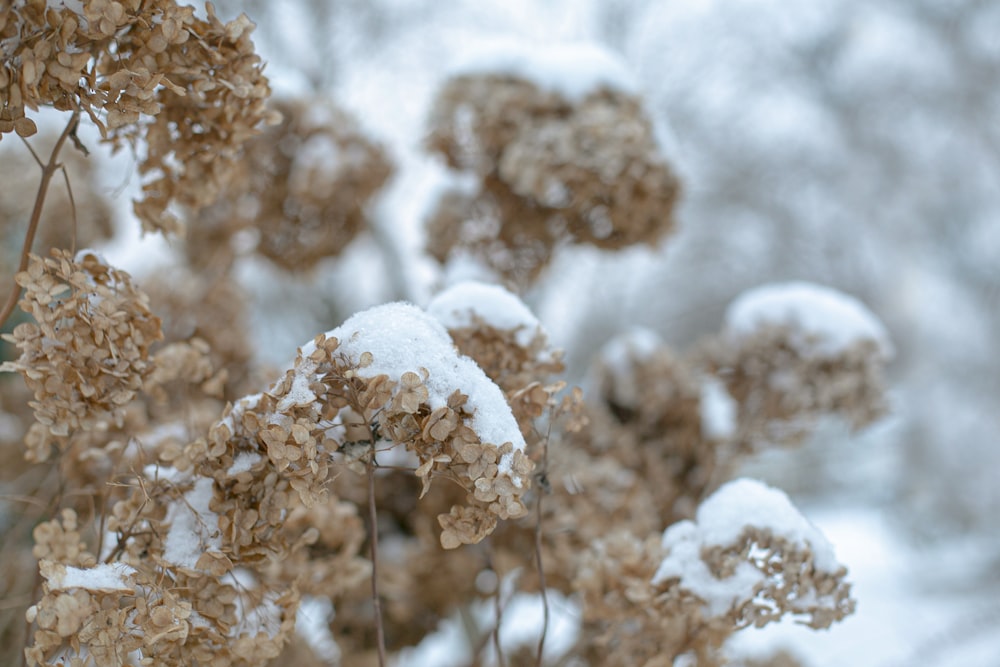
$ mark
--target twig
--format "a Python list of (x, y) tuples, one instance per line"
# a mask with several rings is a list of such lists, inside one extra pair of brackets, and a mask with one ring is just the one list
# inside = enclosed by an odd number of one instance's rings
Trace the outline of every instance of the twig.
[(536, 521), (534, 539), (535, 558), (539, 579), (540, 592), (543, 603), (543, 624), (537, 647), (536, 660), (536, 667), (542, 667), (544, 648), (550, 621), (550, 612), (547, 594), (547, 587), (542, 554), (543, 497), (549, 491), (548, 472), (548, 452), (551, 430), (552, 414), (550, 414), (548, 431), (542, 441), (543, 445), (541, 467), (538, 475), (539, 485), (536, 506)]
[(78, 231), (78, 226), (77, 209), (68, 173), (64, 165), (60, 165), (60, 170), (63, 175), (72, 214), (72, 223), (73, 227), (71, 251), (75, 254), (77, 249)]
[[(66, 140), (75, 130), (79, 121), (79, 110), (75, 110), (72, 114), (69, 122), (60, 135), (50, 155), (48, 162), (41, 166), (42, 174), (21, 253), (19, 266), (16, 273), (20, 273), (27, 269), (29, 257), (41, 216), (49, 185), (54, 174), (61, 166), (57, 161), (58, 156)], [(13, 311), (22, 290), (15, 280), (13, 286), (5, 304), (0, 312), (0, 325), (4, 324)], [(39, 163), (41, 162), (37, 155), (31, 150), (32, 154)]]
[(372, 451), (367, 461), (368, 495), (368, 504), (370, 531), (370, 552), (372, 564), (371, 588), (374, 611), (378, 658), (380, 667), (385, 667), (386, 662), (385, 649), (384, 629), (378, 585), (378, 538), (377, 513), (375, 493), (375, 472), (376, 468), (374, 446), (375, 440), (374, 433), (371, 433)]
[(503, 592), (502, 579), (497, 569), (492, 562), (492, 558), (490, 558), (490, 568), (496, 573), (497, 579), (497, 583), (494, 598), (495, 620), (492, 636), (496, 654), (498, 667), (503, 667), (505, 663), (500, 637), (500, 631), (504, 607), (502, 596)]
[[(57, 475), (58, 484), (56, 493), (50, 501), (46, 514), (50, 517), (55, 515), (62, 503), (65, 486), (65, 480), (62, 476), (59, 466), (55, 465), (53, 468)], [(31, 595), (32, 602), (40, 599), (40, 593), (42, 580), (40, 569), (36, 568)], [(23, 642), (23, 646), (27, 648), (32, 638), (32, 629), (34, 624), (25, 617), (25, 622)], [(22, 651), (22, 667), (26, 667), (28, 662), (27, 651)]]

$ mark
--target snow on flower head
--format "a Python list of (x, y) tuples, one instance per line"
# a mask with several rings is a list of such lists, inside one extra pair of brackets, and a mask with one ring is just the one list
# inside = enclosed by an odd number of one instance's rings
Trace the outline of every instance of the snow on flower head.
[(678, 600), (691, 596), (701, 601), (707, 617), (726, 617), (740, 625), (749, 624), (762, 625), (787, 613), (808, 617), (812, 627), (825, 627), (853, 611), (854, 603), (849, 596), (850, 586), (843, 581), (846, 571), (837, 561), (830, 544), (819, 530), (800, 514), (784, 493), (755, 480), (737, 479), (722, 486), (699, 506), (695, 520), (675, 523), (664, 532), (661, 545), (667, 552), (651, 582), (669, 591), (668, 596)]
[(745, 340), (767, 326), (786, 327), (792, 331), (794, 341), (800, 353), (824, 356), (836, 356), (860, 341), (872, 341), (885, 359), (892, 358), (893, 348), (885, 328), (866, 306), (853, 297), (830, 288), (804, 282), (790, 282), (762, 286), (745, 292), (730, 305), (726, 312), (725, 327), (728, 336), (735, 340)]
[(448, 288), (436, 296), (427, 307), (427, 312), (438, 320), (449, 330), (476, 326), (473, 318), (479, 318), (487, 325), (501, 331), (514, 331), (519, 344), (525, 347), (529, 346), (536, 334), (544, 332), (539, 321), (518, 296), (503, 287), (477, 281), (466, 281)]
[[(446, 405), (450, 396), (457, 390), (468, 396), (467, 407), (473, 414), (473, 428), (483, 442), (498, 444), (510, 441), (516, 449), (523, 450), (526, 444), (502, 392), (471, 359), (458, 354), (448, 333), (439, 321), (415, 305), (404, 303), (389, 303), (358, 313), (327, 334), (327, 338), (337, 338), (340, 342), (338, 351), (345, 354), (356, 364), (370, 355), (371, 363), (359, 371), (359, 376), (372, 377), (383, 374), (398, 382), (405, 373), (425, 369), (427, 373), (428, 402), (433, 409)], [(308, 357), (314, 345), (310, 343), (302, 347), (302, 357)]]
[(511, 40), (493, 40), (481, 44), (458, 59), (448, 72), (452, 76), (494, 74), (508, 75), (531, 82), (541, 89), (553, 92), (574, 103), (602, 88), (606, 88), (634, 95), (639, 87), (622, 60), (613, 53), (595, 44), (579, 42), (568, 42), (539, 47)]

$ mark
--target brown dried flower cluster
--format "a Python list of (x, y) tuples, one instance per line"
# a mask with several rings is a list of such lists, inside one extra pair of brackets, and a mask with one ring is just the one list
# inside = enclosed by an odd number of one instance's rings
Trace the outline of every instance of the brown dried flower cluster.
[(726, 385), (728, 392), (738, 404), (738, 442), (744, 451), (756, 451), (767, 445), (798, 445), (814, 432), (818, 422), (824, 415), (835, 415), (844, 419), (856, 430), (873, 423), (886, 414), (888, 408), (884, 380), (886, 357), (875, 341), (861, 339), (836, 353), (820, 354), (804, 350), (797, 333), (786, 327), (773, 326), (763, 328), (752, 336), (736, 341), (727, 336), (706, 343), (703, 353), (705, 366)]
[[(507, 307), (528, 310), (516, 296), (500, 287), (478, 283), (463, 283), (452, 290), (445, 291), (429, 307), (431, 312), (445, 318), (446, 327), (459, 352), (471, 358), (503, 391), (530, 449), (537, 445), (538, 435), (534, 424), (554, 403), (554, 396), (564, 388), (565, 383), (549, 381), (564, 370), (561, 351), (552, 349), (546, 333), (532, 316), (528, 322), (506, 326), (487, 321), (476, 309), (485, 307), (498, 308), (498, 304), (489, 304), (490, 299), (511, 300)], [(469, 289), (483, 301), (477, 304), (469, 302), (459, 305), (444, 306), (448, 295), (463, 289)]]
[(442, 263), (455, 254), (468, 253), (509, 281), (522, 286), (533, 280), (548, 262), (556, 245), (569, 241), (613, 250), (640, 243), (655, 244), (673, 228), (672, 210), (680, 191), (677, 181), (658, 152), (652, 127), (637, 97), (603, 86), (579, 101), (571, 101), (554, 92), (544, 90), (527, 80), (504, 74), (460, 75), (449, 80), (437, 97), (431, 118), (430, 148), (444, 156), (453, 168), (469, 171), (479, 180), (476, 193), (448, 192), (429, 223), (429, 251)]
[[(135, 286), (127, 273), (110, 267), (94, 253), (83, 251), (75, 258), (66, 251), (53, 251), (51, 258), (33, 257), (27, 271), (17, 274), (16, 281), (26, 290), (19, 306), (35, 320), (20, 324), (6, 338), (22, 351), (18, 360), (0, 365), (0, 370), (19, 372), (34, 393), (33, 407), (37, 421), (54, 437), (63, 438), (78, 430), (91, 430), (104, 421), (121, 424), (126, 406), (142, 387), (143, 380), (152, 371), (149, 346), (161, 337), (159, 320), (148, 311), (146, 296)], [(49, 449), (43, 447), (31, 453), (39, 460), (46, 460)]]
[(367, 226), (367, 204), (390, 176), (393, 168), (384, 150), (365, 136), (352, 118), (328, 101), (316, 99), (278, 102), (272, 108), (281, 114), (282, 122), (246, 144), (235, 182), (213, 205), (202, 210), (189, 230), (187, 253), (196, 266), (228, 263), (236, 252), (234, 235), (241, 231), (250, 234), (255, 251), (287, 270), (306, 270), (325, 258), (336, 256)]
[(664, 554), (658, 535), (641, 539), (631, 532), (612, 532), (595, 541), (581, 554), (574, 584), (583, 601), (583, 640), (579, 649), (589, 664), (617, 667), (659, 665), (648, 661), (662, 655), (663, 665), (671, 665), (679, 653), (664, 646), (671, 638), (664, 636), (663, 619), (652, 610), (654, 594), (651, 583)]
[[(27, 610), (27, 620), (35, 625), (34, 642), (25, 652), (28, 665), (44, 667), (108, 667), (126, 664), (142, 655), (142, 664), (172, 665), (201, 664), (220, 667), (258, 665), (278, 655), (292, 628), (296, 595), (267, 592), (229, 576), (225, 584), (215, 576), (160, 567), (133, 548), (125, 549), (123, 560), (98, 563), (93, 555), (85, 551), (73, 558), (70, 552), (79, 550), (76, 516), (67, 509), (61, 522), (57, 520), (40, 525), (36, 532), (43, 596)], [(155, 545), (156, 539), (146, 541), (146, 546)]]
[(594, 455), (611, 457), (644, 478), (654, 495), (659, 517), (668, 524), (674, 520), (690, 516), (698, 503), (716, 480), (720, 458), (726, 458), (728, 441), (706, 428), (701, 383), (695, 370), (684, 359), (676, 357), (668, 347), (657, 339), (642, 342), (627, 335), (608, 344), (592, 370), (593, 391), (588, 405), (592, 428), (583, 433), (583, 443)]
[(35, 133), (35, 123), (24, 114), (41, 106), (84, 111), (115, 146), (144, 144), (140, 172), (148, 178), (134, 209), (146, 229), (176, 232), (182, 229), (178, 220), (168, 209), (175, 203), (196, 209), (213, 201), (231, 177), (228, 171), (241, 146), (270, 116), (263, 104), (270, 91), (250, 38), (253, 25), (245, 15), (223, 24), (208, 3), (206, 21), (195, 16), (193, 7), (179, 5), (172, 0), (138, 1), (95, 0), (81, 4), (78, 12), (66, 4), (57, 7), (42, 0), (26, 0), (0, 12), (0, 42), (3, 50), (0, 68), (0, 134), (13, 131), (24, 137)]
[[(746, 524), (732, 540), (716, 543), (705, 541), (709, 536), (724, 535), (728, 529), (715, 524), (700, 533), (703, 516), (699, 510), (699, 523), (681, 521), (668, 528), (662, 540), (641, 539), (622, 532), (594, 542), (583, 557), (575, 585), (584, 597), (584, 631), (595, 638), (587, 642), (588, 657), (596, 664), (668, 667), (681, 655), (700, 667), (729, 664), (720, 650), (726, 638), (746, 627), (760, 627), (789, 615), (814, 628), (825, 628), (853, 612), (854, 605), (842, 566), (832, 568), (813, 549), (823, 550), (827, 545), (813, 545), (807, 537), (776, 534), (771, 527)], [(741, 479), (735, 485), (758, 485)], [(706, 501), (705, 507), (717, 499), (721, 493)], [(796, 521), (783, 516), (779, 521)]]

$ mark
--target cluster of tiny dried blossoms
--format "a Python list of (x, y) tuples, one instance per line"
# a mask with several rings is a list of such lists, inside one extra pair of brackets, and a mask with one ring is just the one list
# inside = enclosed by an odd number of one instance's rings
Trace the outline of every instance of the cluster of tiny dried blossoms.
[(96, 254), (82, 250), (75, 258), (67, 251), (53, 251), (50, 258), (32, 257), (27, 270), (16, 275), (16, 282), (26, 290), (19, 306), (35, 320), (21, 323), (5, 339), (15, 344), (21, 351), (19, 359), (0, 365), (0, 371), (19, 372), (35, 395), (32, 404), (37, 422), (44, 428), (28, 439), (30, 456), (41, 462), (48, 458), (50, 440), (63, 441), (74, 432), (92, 430), (106, 423), (121, 424), (127, 406), (141, 389), (144, 379), (151, 373), (150, 346), (161, 337), (160, 322), (148, 309), (146, 296), (136, 287), (127, 273), (110, 267)]
[(233, 236), (242, 231), (243, 243), (287, 270), (306, 270), (325, 258), (337, 256), (368, 224), (368, 202), (393, 172), (387, 153), (363, 134), (354, 119), (325, 99), (276, 102), (271, 108), (280, 113), (283, 121), (247, 143), (234, 183), (213, 205), (202, 210), (190, 226), (186, 250), (194, 266), (226, 265), (238, 251), (246, 251)]
[(537, 276), (550, 259), (555, 246), (567, 242), (584, 243), (614, 250), (640, 243), (655, 244), (673, 228), (672, 210), (679, 194), (678, 183), (658, 151), (652, 126), (636, 96), (608, 87), (599, 87), (582, 99), (574, 101), (513, 75), (484, 73), (457, 76), (448, 81), (437, 97), (431, 118), (430, 148), (444, 156), (451, 167), (472, 173), (478, 181), (476, 192), (447, 192), (429, 223), (428, 249), (441, 263), (456, 255), (469, 254), (512, 283), (523, 287)]
[(725, 384), (727, 391), (739, 405), (737, 440), (744, 451), (755, 451), (766, 445), (798, 445), (814, 432), (819, 420), (826, 415), (840, 416), (856, 431), (873, 423), (885, 415), (888, 408), (884, 376), (887, 357), (876, 341), (861, 339), (844, 349), (827, 352), (811, 350), (800, 342), (800, 332), (781, 326), (765, 326), (748, 338), (737, 340), (724, 334), (704, 345), (702, 363)]
[(179, 5), (173, 0), (101, 0), (56, 6), (43, 0), (24, 0), (0, 10), (0, 100), (0, 133), (14, 131), (25, 137), (35, 133), (35, 124), (24, 112), (44, 106), (85, 112), (116, 147), (144, 145), (139, 170), (147, 179), (134, 209), (147, 230), (180, 231), (180, 222), (169, 209), (174, 203), (196, 209), (213, 201), (231, 178), (229, 171), (243, 143), (274, 117), (264, 106), (270, 90), (249, 36), (254, 26), (245, 15), (225, 24), (218, 19), (211, 4), (207, 4), (207, 20), (196, 17), (193, 7)]
[[(62, 519), (42, 523), (35, 532), (43, 597), (28, 609), (27, 620), (35, 625), (34, 642), (25, 652), (28, 665), (43, 667), (99, 667), (127, 664), (178, 666), (194, 663), (220, 667), (232, 665), (259, 665), (278, 655), (293, 626), (295, 596), (262, 591), (230, 577), (176, 566), (163, 566), (129, 544), (112, 552), (121, 560), (98, 562), (94, 555), (86, 551), (77, 531), (75, 513), (65, 509)], [(147, 547), (158, 547), (157, 532), (148, 530), (151, 525), (138, 541)], [(156, 491), (147, 501), (165, 501)], [(257, 618), (256, 623), (248, 623), (247, 618)]]
[(765, 515), (748, 521), (732, 537), (728, 519), (719, 524), (713, 510), (744, 495), (773, 494), (767, 502), (776, 515), (786, 513), (791, 506), (782, 494), (750, 480), (736, 480), (709, 497), (699, 509), (699, 522), (681, 521), (668, 528), (661, 539), (640, 539), (628, 533), (616, 533), (593, 542), (582, 557), (575, 584), (584, 601), (584, 631), (590, 638), (585, 649), (594, 664), (670, 667), (681, 655), (698, 667), (714, 667), (730, 663), (720, 650), (728, 636), (750, 626), (759, 628), (788, 615), (813, 628), (826, 628), (853, 612), (854, 605), (844, 567), (828, 561), (828, 545), (815, 529), (804, 528), (786, 535), (768, 525), (773, 518)]
[(675, 355), (668, 346), (657, 339), (641, 342), (626, 335), (609, 343), (597, 360), (592, 371), (593, 392), (588, 407), (592, 426), (580, 444), (596, 455), (608, 457), (655, 482), (650, 485), (661, 520), (668, 523), (691, 515), (696, 505), (718, 480), (720, 462), (729, 456), (727, 434), (713, 433), (704, 423), (703, 380), (685, 359)]
[(546, 334), (538, 329), (526, 346), (521, 342), (518, 329), (502, 329), (491, 325), (478, 316), (473, 315), (471, 326), (449, 328), (449, 333), (461, 353), (473, 359), (504, 392), (525, 437), (530, 438), (534, 431), (534, 422), (553, 406), (554, 396), (564, 388), (564, 383), (543, 384), (549, 379), (564, 371), (560, 352), (551, 350)]
[[(521, 497), (530, 485), (531, 461), (510, 443), (496, 444), (482, 442), (471, 425), (472, 414), (466, 408), (467, 397), (457, 389), (448, 397), (446, 405), (435, 407), (428, 403), (427, 373), (405, 372), (396, 378), (364, 371), (372, 362), (371, 354), (362, 354), (358, 364), (337, 353), (338, 340), (320, 336), (314, 343), (315, 350), (300, 361), (307, 373), (321, 379), (321, 385), (310, 384), (310, 389), (321, 386), (326, 389), (318, 398), (324, 412), (315, 416), (315, 423), (326, 433), (332, 424), (340, 424), (332, 449), (341, 451), (348, 459), (366, 460), (372, 445), (378, 448), (380, 441), (404, 445), (420, 462), (414, 473), (422, 482), (422, 493), (426, 493), (435, 477), (444, 476), (467, 491), (465, 500), (437, 518), (442, 527), (441, 544), (447, 548), (479, 542), (495, 528), (497, 521), (521, 516), (526, 512)], [(509, 459), (508, 470), (504, 473), (499, 468), (502, 459)], [(289, 374), (284, 382), (287, 391), (295, 375)], [(300, 409), (315, 411), (315, 402)], [(296, 372), (300, 378), (303, 371), (301, 366)]]

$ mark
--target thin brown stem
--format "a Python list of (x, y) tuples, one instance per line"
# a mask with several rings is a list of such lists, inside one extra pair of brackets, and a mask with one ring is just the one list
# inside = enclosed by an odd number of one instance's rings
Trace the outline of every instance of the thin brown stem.
[(78, 226), (77, 209), (68, 173), (64, 165), (60, 165), (60, 171), (62, 172), (66, 188), (71, 210), (72, 218), (72, 227), (73, 227), (71, 251), (75, 254), (77, 250), (78, 230)]
[[(62, 476), (61, 471), (58, 464), (53, 468), (57, 476), (57, 492), (51, 499), (47, 509), (46, 513), (50, 521), (56, 514), (60, 506), (62, 505), (63, 495), (65, 491), (65, 480)], [(37, 601), (40, 599), (42, 580), (40, 569), (36, 567), (33, 586), (31, 594), (31, 601)], [(34, 622), (28, 621), (26, 616), (25, 622), (23, 646), (27, 649), (31, 641)], [(26, 651), (22, 651), (22, 667), (26, 667), (28, 660)]]
[(547, 595), (547, 586), (543, 562), (542, 549), (543, 499), (549, 488), (548, 475), (548, 451), (553, 415), (550, 413), (548, 431), (542, 441), (543, 445), (541, 466), (538, 476), (539, 480), (536, 507), (536, 522), (534, 534), (534, 545), (536, 565), (538, 573), (540, 593), (543, 604), (543, 624), (537, 647), (536, 658), (536, 667), (541, 667), (543, 663), (544, 648), (550, 621), (550, 610)]
[[(47, 163), (41, 166), (42, 173), (33, 208), (20, 257), (20, 261), (17, 273), (24, 271), (28, 265), (31, 250), (40, 220), (45, 200), (52, 177), (61, 166), (58, 160), (58, 156), (65, 142), (75, 130), (79, 120), (79, 111), (74, 111), (69, 122), (60, 135), (50, 155)], [(15, 281), (10, 293), (0, 313), (0, 325), (4, 324), (13, 311), (21, 292), (21, 288)], [(33, 150), (31, 152), (40, 164), (40, 160)]]
[(502, 579), (499, 573), (491, 561), (490, 566), (497, 574), (497, 583), (494, 598), (495, 622), (492, 635), (498, 666), (503, 667), (505, 662), (500, 636), (500, 632), (504, 608)]
[(371, 584), (378, 657), (380, 667), (385, 667), (386, 661), (385, 649), (384, 628), (378, 584), (378, 538), (377, 513), (375, 491), (375, 476), (376, 466), (374, 448), (375, 437), (372, 432), (372, 451), (367, 461), (368, 497), (370, 555), (372, 563)]

